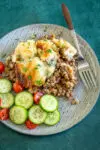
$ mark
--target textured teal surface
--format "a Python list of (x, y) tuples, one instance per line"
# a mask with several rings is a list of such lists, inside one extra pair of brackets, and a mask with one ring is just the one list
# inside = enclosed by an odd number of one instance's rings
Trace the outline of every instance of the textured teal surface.
[[(91, 46), (94, 50), (100, 62), (100, 0), (45, 0), (0, 0), (0, 37), (1, 37), (10, 31), (21, 26), (22, 26), (34, 23), (49, 23), (61, 25), (66, 27), (66, 24), (63, 18), (61, 11), (61, 3), (63, 2), (67, 3), (72, 15), (74, 25), (76, 30)], [(62, 133), (50, 136), (39, 137), (35, 137), (24, 135), (22, 135), (13, 131), (2, 124), (0, 122), (0, 150), (100, 150), (100, 97), (96, 105), (90, 114), (79, 124), (73, 128), (69, 130)]]

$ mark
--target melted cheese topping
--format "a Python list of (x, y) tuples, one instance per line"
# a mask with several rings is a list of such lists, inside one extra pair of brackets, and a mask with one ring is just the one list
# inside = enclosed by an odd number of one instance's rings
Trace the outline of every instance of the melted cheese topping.
[(69, 60), (73, 59), (74, 55), (76, 55), (77, 51), (70, 43), (66, 41), (61, 38), (60, 40), (54, 38), (53, 41), (60, 49), (61, 47), (61, 49), (63, 56)]
[(44, 64), (38, 57), (34, 57), (31, 61), (26, 61), (25, 63), (21, 62), (23, 63), (18, 62), (17, 65), (19, 69), (21, 72), (21, 73), (25, 74), (25, 75), (28, 79), (32, 81), (33, 85), (40, 86), (44, 84), (46, 79), (46, 68)]
[(36, 47), (35, 42), (34, 40), (29, 40), (26, 42), (21, 42), (18, 44), (12, 57), (13, 62), (19, 61), (23, 60), (21, 61), (26, 60), (32, 58), (36, 55), (37, 51)]
[(71, 44), (66, 41), (66, 47), (63, 49), (62, 50), (64, 56), (69, 60), (73, 59), (74, 55), (76, 55), (77, 51)]
[(15, 62), (16, 62), (18, 68), (21, 73), (28, 79), (32, 81), (32, 85), (39, 86), (43, 85), (45, 82), (47, 78), (48, 78), (54, 73), (57, 61), (58, 56), (57, 54), (60, 49), (61, 51), (63, 56), (67, 58), (69, 60), (71, 60), (76, 53), (77, 52), (75, 48), (69, 43), (66, 41), (62, 39), (58, 39), (54, 38), (53, 39), (39, 40), (35, 41), (33, 40), (29, 40), (25, 42), (20, 42), (17, 46), (13, 55), (12, 56), (12, 61)]
[(38, 40), (36, 44), (38, 48), (38, 53), (40, 58), (44, 63), (45, 61), (47, 72), (47, 78), (51, 76), (54, 72), (56, 66), (57, 60), (57, 54), (53, 49), (54, 44), (53, 43), (52, 41), (48, 40), (44, 41), (46, 40)]

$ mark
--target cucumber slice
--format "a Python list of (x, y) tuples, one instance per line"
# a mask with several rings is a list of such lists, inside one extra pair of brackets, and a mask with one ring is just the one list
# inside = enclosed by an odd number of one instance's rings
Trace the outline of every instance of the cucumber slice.
[(7, 93), (11, 91), (12, 87), (12, 85), (10, 81), (6, 79), (0, 79), (0, 93)]
[(60, 120), (60, 112), (57, 110), (53, 111), (55, 112), (48, 113), (48, 114), (44, 122), (45, 124), (53, 126), (51, 125), (53, 125), (57, 124)]
[(28, 109), (32, 106), (33, 102), (33, 97), (31, 93), (24, 91), (25, 92), (20, 92), (20, 93), (16, 95), (15, 100), (15, 104), (19, 106), (23, 106), (24, 108)]
[(24, 107), (18, 106), (13, 106), (10, 110), (9, 115), (12, 122), (16, 124), (23, 124), (26, 120), (28, 115), (26, 114), (28, 114), (26, 109)]
[(1, 98), (0, 107), (3, 108), (10, 108), (14, 103), (14, 96), (10, 93), (4, 93), (0, 94), (0, 100)]
[(48, 112), (52, 112), (56, 110), (58, 107), (58, 102), (56, 98), (54, 96), (50, 95), (44, 95), (40, 100), (40, 105), (44, 110)]
[(43, 109), (39, 106), (35, 106), (37, 105), (33, 106), (34, 107), (30, 108), (29, 113), (29, 117), (30, 121), (36, 124), (39, 124), (43, 123), (46, 118), (47, 114), (44, 110), (41, 110)]

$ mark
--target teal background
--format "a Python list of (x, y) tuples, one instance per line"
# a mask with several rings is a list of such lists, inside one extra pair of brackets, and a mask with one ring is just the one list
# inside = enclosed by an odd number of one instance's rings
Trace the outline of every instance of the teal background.
[[(70, 9), (76, 31), (78, 33), (89, 43), (94, 50), (100, 62), (100, 0), (45, 0), (0, 0), (0, 37), (1, 37), (6, 34), (12, 30), (25, 25), (36, 23), (49, 23), (61, 25), (66, 27), (66, 24), (62, 15), (61, 8), (61, 3), (64, 2), (68, 5), (69, 9)], [(90, 114), (79, 124), (73, 128), (62, 133), (54, 135), (48, 136), (43, 136), (41, 137), (22, 135), (18, 133), (13, 131), (2, 124), (0, 122), (0, 150), (100, 150), (100, 97), (96, 105)]]

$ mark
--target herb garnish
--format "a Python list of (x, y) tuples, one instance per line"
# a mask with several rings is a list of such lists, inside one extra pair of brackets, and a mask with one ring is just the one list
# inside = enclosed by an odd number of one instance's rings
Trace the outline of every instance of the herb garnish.
[(38, 63), (34, 69), (36, 70), (40, 68), (38, 67), (41, 67), (40, 63), (39, 65)]
[(43, 54), (43, 50), (42, 49), (39, 53), (42, 55)]
[(28, 79), (31, 80), (32, 78), (31, 74), (30, 76), (29, 74)]
[(23, 71), (26, 72), (27, 72), (28, 68), (24, 67), (23, 66)]
[(52, 50), (50, 49), (47, 50), (48, 53), (52, 53)]
[(39, 67), (42, 65), (38, 64), (36, 65)]
[(33, 68), (36, 70), (39, 68), (37, 67)]
[(46, 74), (48, 77), (50, 72), (48, 71), (47, 71)]
[(35, 39), (37, 35), (36, 34), (32, 34), (31, 38), (34, 39)]
[(42, 86), (42, 81), (40, 80), (36, 80), (35, 83), (40, 86), (41, 84)]
[(30, 42), (29, 41), (27, 42), (28, 46), (30, 46)]

